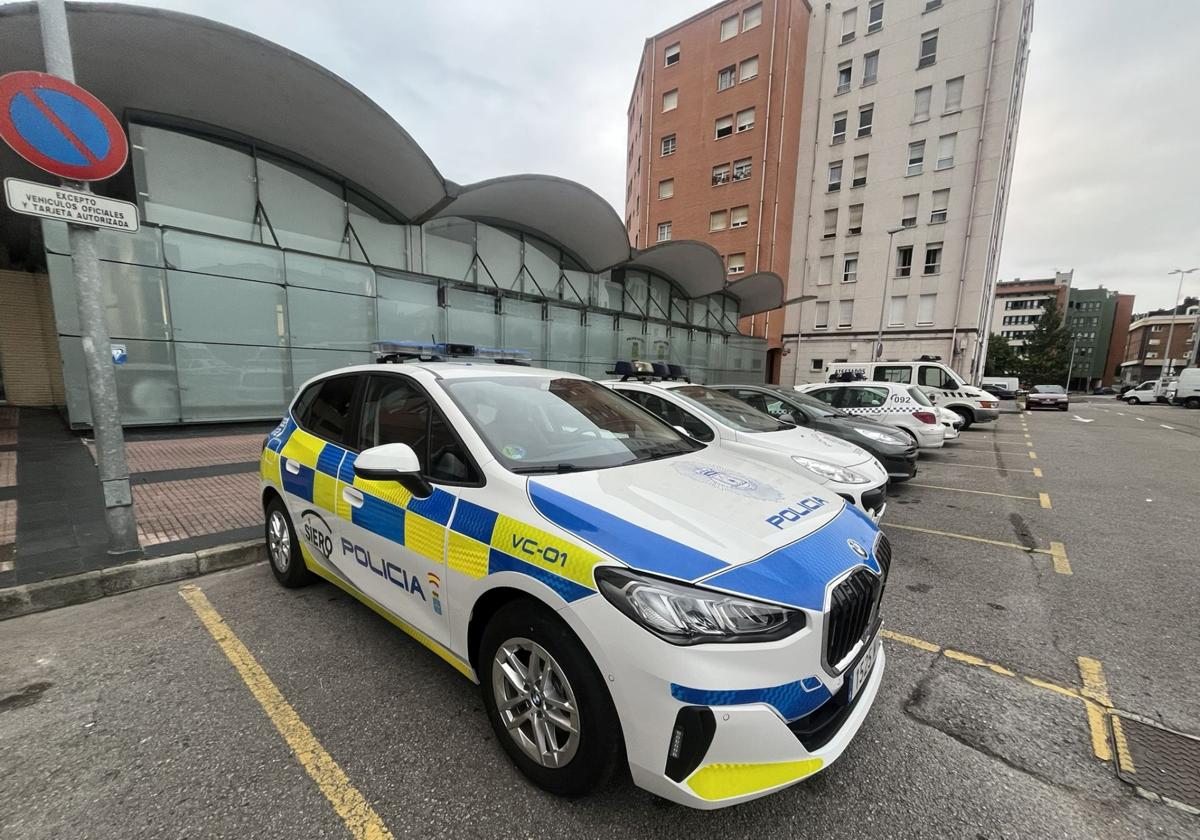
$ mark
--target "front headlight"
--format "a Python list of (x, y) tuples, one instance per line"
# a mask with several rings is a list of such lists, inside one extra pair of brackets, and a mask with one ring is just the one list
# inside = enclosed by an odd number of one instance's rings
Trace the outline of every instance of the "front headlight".
[(821, 461), (800, 456), (792, 456), (792, 460), (799, 465), (829, 480), (850, 484), (861, 484), (869, 482), (868, 478), (852, 470)]
[(705, 643), (733, 643), (773, 641), (787, 636), (803, 628), (806, 622), (803, 612), (657, 578), (622, 568), (607, 566), (596, 568), (595, 575), (599, 590), (610, 603), (638, 624), (660, 638), (677, 646)]
[(881, 443), (896, 445), (905, 445), (906, 441), (889, 434), (885, 432), (868, 429), (856, 428), (855, 431), (859, 434), (871, 440)]

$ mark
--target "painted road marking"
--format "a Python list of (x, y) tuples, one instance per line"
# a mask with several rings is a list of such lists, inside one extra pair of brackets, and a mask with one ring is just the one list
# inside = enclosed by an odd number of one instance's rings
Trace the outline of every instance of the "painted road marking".
[(1115, 413), (1119, 416), (1126, 416), (1124, 412), (1121, 412), (1119, 411)]
[(1029, 454), (1030, 459), (1035, 460), (1037, 459), (1037, 453), (1031, 450), (1028, 454)]
[(1094, 422), (1094, 419), (1086, 419), (1081, 417), (1077, 415), (1073, 415), (1075, 420), (1084, 423), (1089, 423)]
[(1174, 429), (1176, 428), (1166, 424), (1159, 424), (1162, 428), (1170, 430), (1176, 430)]
[(1052, 558), (1056, 572), (1065, 575), (1073, 574), (1066, 553), (1064, 543), (1051, 541), (1049, 548), (1044, 549), (1013, 543), (968, 535), (888, 522), (885, 527), (985, 544), (1014, 549), (1025, 553), (1046, 555)]
[(391, 840), (393, 836), (382, 820), (283, 696), (247, 648), (237, 637), (198, 587), (188, 584), (180, 589), (180, 594), (191, 607), (222, 650), (302, 765), (342, 819), (352, 836), (358, 840)]
[(1040, 478), (1044, 477), (1042, 471), (1040, 467), (1035, 467), (1032, 472), (1034, 476)]
[(1025, 450), (1019, 449), (999, 449), (995, 447), (973, 447), (951, 442), (953, 446), (947, 451), (958, 451), (1005, 454), (1019, 454)]
[(947, 461), (945, 462), (936, 462), (939, 466), (959, 468), (969, 468), (982, 469), (1006, 472), (1031, 473), (1035, 471), (994, 466), (965, 464)]
[(1049, 495), (1044, 492), (1039, 492), (1038, 498), (1040, 505), (1043, 509), (1052, 509), (1051, 501)]
[(918, 483), (906, 482), (906, 486), (949, 491), (985, 495), (1021, 500), (1039, 501), (1039, 497), (1008, 494), (989, 491), (983, 491)]
[[(1111, 761), (1112, 753), (1104, 724), (1105, 710), (1111, 710), (1113, 707), (1102, 665), (1098, 660), (1083, 656), (1076, 658), (1083, 685), (1082, 694), (1085, 699), (1094, 752), (1100, 760)], [(1125, 772), (1134, 774), (1135, 770), (1119, 717), (1113, 715), (1111, 719), (1113, 731), (1113, 739), (1116, 745), (1120, 767)]]
[(1141, 417), (1135, 417), (1136, 420), (1140, 422), (1145, 422), (1145, 419)]

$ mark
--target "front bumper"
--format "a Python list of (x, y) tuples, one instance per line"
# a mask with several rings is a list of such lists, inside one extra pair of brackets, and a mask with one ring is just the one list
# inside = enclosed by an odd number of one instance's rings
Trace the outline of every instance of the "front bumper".
[(888, 474), (889, 478), (894, 481), (903, 481), (915, 477), (917, 473), (917, 447), (913, 444), (904, 454), (890, 455), (875, 455)]
[(996, 421), (1000, 415), (999, 409), (976, 408), (972, 410), (975, 416), (974, 422), (979, 423), (983, 423)]
[(1027, 396), (1025, 403), (1027, 409), (1044, 408), (1062, 408), (1069, 407), (1069, 401), (1064, 399), (1060, 400), (1032, 399)]
[[(810, 614), (810, 626), (783, 640), (758, 644), (675, 647), (652, 636), (617, 611), (601, 595), (578, 601), (563, 613), (593, 655), (608, 684), (621, 723), (632, 779), (637, 785), (667, 800), (699, 809), (715, 809), (761, 797), (802, 780), (835, 762), (853, 739), (874, 702), (885, 670), (885, 653), (878, 647), (873, 668), (852, 704), (846, 702), (852, 665), (839, 675), (830, 675), (821, 664), (823, 616)], [(688, 717), (704, 719), (701, 731), (685, 722)], [(881, 645), (878, 632), (870, 644)], [(748, 693), (746, 686), (764, 686)]]

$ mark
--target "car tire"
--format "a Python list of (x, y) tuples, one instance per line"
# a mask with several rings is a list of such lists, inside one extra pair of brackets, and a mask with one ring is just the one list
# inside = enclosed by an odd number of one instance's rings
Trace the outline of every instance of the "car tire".
[(899, 431), (908, 436), (912, 443), (917, 446), (919, 451), (921, 447), (920, 442), (916, 434), (909, 429), (904, 427), (894, 427)]
[(1184, 406), (1189, 409), (1200, 409), (1200, 397), (1193, 396), (1185, 399), (1183, 403)]
[(1064, 404), (1057, 407), (1061, 411), (1068, 411), (1069, 409), (1069, 404)]
[(1133, 406), (1139, 404), (1139, 400), (1135, 397), (1130, 397), (1125, 399), (1128, 405)]
[(974, 415), (968, 410), (956, 407), (949, 409), (962, 418), (963, 422), (960, 431), (964, 431), (970, 428), (974, 421)]
[[(535, 785), (563, 797), (579, 797), (604, 787), (624, 760), (624, 742), (618, 717), (606, 684), (590, 655), (568, 626), (545, 605), (527, 597), (507, 603), (490, 620), (482, 633), (477, 668), (486, 712), (499, 742), (514, 763)], [(522, 671), (512, 669), (514, 660), (523, 666), (526, 677), (535, 657), (548, 668), (538, 669), (546, 676), (542, 685), (518, 686), (509, 674), (520, 680)], [(552, 709), (561, 721), (575, 724), (574, 733), (556, 724), (549, 714)], [(553, 756), (550, 760), (535, 757), (535, 753)], [(513, 721), (527, 715), (527, 721), (513, 725)], [(554, 741), (549, 753), (540, 747)], [(501, 658), (511, 666), (507, 670), (500, 663)], [(538, 727), (543, 727), (541, 738), (536, 738)]]
[(267, 550), (268, 563), (275, 578), (283, 587), (296, 588), (310, 584), (316, 580), (316, 576), (306, 566), (300, 544), (290, 517), (281, 498), (273, 495), (265, 506), (265, 521), (264, 532)]

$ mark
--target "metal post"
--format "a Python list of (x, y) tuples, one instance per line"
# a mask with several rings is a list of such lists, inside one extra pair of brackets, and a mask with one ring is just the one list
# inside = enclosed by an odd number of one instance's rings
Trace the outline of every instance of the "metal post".
[[(141, 552), (132, 500), (110, 343), (104, 312), (95, 229), (70, 223), (69, 235), (93, 428), (96, 441), (98, 470), (103, 490), (110, 555), (123, 555)], [(48, 73), (73, 82), (74, 72), (64, 0), (39, 0), (39, 14), (46, 69)], [(90, 192), (90, 185), (64, 182), (65, 187)]]
[(1187, 270), (1175, 269), (1167, 274), (1179, 274), (1179, 282), (1176, 296), (1173, 301), (1166, 345), (1165, 349), (1166, 357), (1163, 362), (1160, 375), (1160, 388), (1165, 389), (1165, 381), (1173, 369), (1173, 352), (1172, 344), (1176, 313), (1182, 292), (1183, 281), (1186, 275), (1199, 270), (1195, 267)]
[(876, 361), (881, 358), (883, 348), (882, 341), (885, 313), (888, 301), (887, 294), (890, 277), (890, 257), (892, 249), (894, 235), (905, 228), (902, 227), (888, 229), (889, 238), (888, 249), (885, 259), (885, 274), (882, 292), (881, 308), (876, 342), (871, 360)]
[(1077, 338), (1073, 333), (1072, 338), (1068, 372), (1066, 382), (1065, 390), (1069, 393), (1070, 387), (1070, 383), (1073, 371), (1073, 366), (1076, 347), (1076, 342)]

